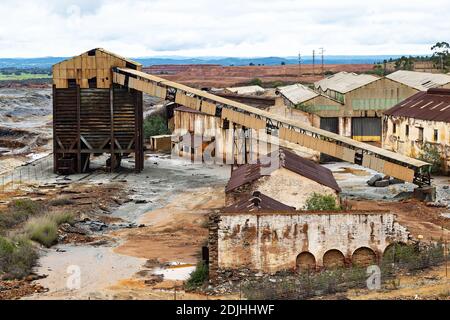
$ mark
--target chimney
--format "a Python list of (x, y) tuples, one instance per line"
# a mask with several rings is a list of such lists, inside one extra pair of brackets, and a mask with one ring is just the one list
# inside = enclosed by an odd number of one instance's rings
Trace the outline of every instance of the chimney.
[(253, 192), (251, 201), (255, 207), (259, 207), (261, 202), (261, 197), (260, 199), (261, 193), (258, 191), (254, 191), (256, 192)]

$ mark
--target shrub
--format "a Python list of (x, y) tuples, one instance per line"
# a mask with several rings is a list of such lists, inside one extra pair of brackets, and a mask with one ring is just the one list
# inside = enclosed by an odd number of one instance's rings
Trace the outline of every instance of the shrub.
[(166, 121), (162, 116), (158, 115), (151, 115), (147, 117), (146, 117), (143, 125), (144, 133), (145, 138), (148, 138), (152, 136), (168, 134), (170, 133), (170, 131), (167, 126)]
[(52, 219), (47, 216), (43, 216), (45, 217), (41, 217), (29, 220), (25, 228), (25, 231), (29, 238), (30, 239), (39, 243), (47, 247), (51, 247), (56, 241), (58, 236), (57, 231), (58, 227), (56, 222)]
[(332, 294), (345, 291), (351, 288), (361, 288), (366, 286), (366, 281), (367, 277), (365, 268), (354, 268), (347, 269), (341, 268), (309, 273), (307, 272), (289, 276), (284, 276), (274, 283), (268, 279), (249, 281), (243, 285), (243, 292), (246, 298), (251, 300), (255, 300), (301, 299), (310, 298), (317, 295)]
[(38, 258), (38, 253), (29, 241), (23, 237), (19, 238), (14, 242), (6, 238), (0, 237), (0, 276), (7, 279), (22, 278), (30, 273)]
[(32, 240), (37, 242), (47, 247), (51, 247), (52, 245), (56, 243), (58, 235), (58, 227), (60, 224), (67, 223), (71, 224), (74, 222), (74, 218), (73, 214), (69, 213), (56, 213), (50, 214), (50, 213), (43, 216), (36, 218), (30, 219), (27, 223), (25, 227), (25, 232), (28, 237)]
[(59, 213), (49, 214), (48, 217), (54, 221), (58, 226), (65, 223), (72, 224), (74, 223), (74, 215), (71, 213), (66, 212), (63, 212)]
[(208, 278), (209, 273), (208, 266), (202, 261), (197, 264), (197, 265), (195, 270), (190, 274), (190, 278), (187, 280), (185, 285), (186, 289), (191, 290), (192, 290), (199, 287), (203, 285), (203, 284)]
[(383, 257), (383, 266), (393, 268), (394, 264), (398, 268), (405, 269), (409, 271), (421, 270), (433, 266), (437, 265), (445, 261), (443, 245), (440, 241), (439, 243), (422, 246), (415, 244), (408, 245), (400, 244), (395, 244), (388, 249), (386, 251)]
[(9, 208), (13, 211), (18, 212), (22, 212), (28, 214), (29, 216), (32, 215), (37, 214), (41, 212), (43, 208), (42, 205), (37, 202), (27, 199), (21, 199), (13, 201), (9, 204)]
[(31, 216), (39, 214), (43, 211), (43, 206), (36, 202), (26, 199), (22, 199), (13, 201), (9, 204), (6, 210), (0, 213), (0, 230), (5, 229), (10, 229), (24, 222)]
[(305, 209), (307, 210), (316, 211), (332, 211), (341, 209), (336, 205), (336, 199), (334, 196), (330, 195), (324, 195), (316, 193), (313, 193), (306, 201)]
[(438, 146), (428, 143), (424, 143), (420, 154), (419, 155), (419, 159), (423, 161), (427, 162), (431, 164), (431, 172), (434, 173), (440, 173), (442, 166), (442, 161), (440, 153)]
[(255, 78), (251, 80), (248, 83), (248, 85), (255, 85), (262, 86), (263, 84), (262, 80), (258, 78)]

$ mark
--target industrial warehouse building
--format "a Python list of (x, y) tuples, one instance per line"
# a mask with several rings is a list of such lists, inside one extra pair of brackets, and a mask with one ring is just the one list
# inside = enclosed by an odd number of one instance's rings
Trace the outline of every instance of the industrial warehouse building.
[[(321, 124), (321, 118), (315, 113), (319, 111), (330, 110), (339, 110), (342, 104), (341, 103), (326, 96), (319, 94), (313, 90), (301, 84), (295, 84), (277, 88), (276, 92), (278, 96), (276, 105), (270, 109), (270, 112), (281, 115), (293, 120), (301, 121), (315, 127), (320, 127), (324, 125), (324, 123)], [(327, 128), (328, 131), (338, 133), (332, 128)]]
[(331, 195), (336, 199), (336, 203), (339, 204), (339, 194), (341, 190), (333, 176), (330, 170), (310, 160), (301, 157), (283, 148), (281, 148), (269, 155), (270, 162), (243, 165), (233, 169), (230, 179), (225, 189), (226, 195), (226, 204), (231, 205), (249, 197), (254, 192), (258, 191), (274, 199), (298, 210), (304, 209), (307, 199), (314, 193), (327, 195)]
[(321, 120), (322, 128), (359, 141), (370, 142), (381, 142), (381, 137), (382, 125), (381, 121), (382, 113), (396, 104), (417, 92), (416, 90), (402, 83), (394, 81), (388, 78), (379, 78), (372, 75), (341, 72), (319, 81), (314, 84), (316, 91), (338, 101), (342, 104), (339, 109), (331, 110), (318, 110), (313, 112), (325, 119)]
[(442, 170), (447, 173), (450, 171), (450, 89), (442, 89), (436, 88), (419, 92), (413, 96), (398, 104), (384, 113), (383, 124), (383, 148), (416, 158), (424, 151), (424, 147), (428, 146), (435, 147), (438, 151), (440, 155), (442, 164)]

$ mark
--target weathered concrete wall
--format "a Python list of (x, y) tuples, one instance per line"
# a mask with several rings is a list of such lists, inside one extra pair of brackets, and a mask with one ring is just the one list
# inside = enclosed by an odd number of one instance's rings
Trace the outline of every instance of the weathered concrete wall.
[[(186, 137), (190, 142), (181, 143), (176, 143), (173, 151), (181, 156), (190, 157), (191, 147), (186, 147), (189, 143), (194, 146), (194, 136), (196, 137), (193, 158), (202, 162), (202, 156), (205, 152), (205, 148), (209, 145), (208, 154), (213, 150), (216, 163), (225, 163), (230, 164), (234, 162), (238, 164), (251, 163), (256, 163), (256, 161), (261, 155), (265, 155), (278, 149), (279, 145), (292, 149), (301, 156), (316, 161), (319, 157), (319, 152), (285, 141), (276, 139), (277, 137), (267, 134), (265, 130), (258, 132), (255, 130), (247, 130), (246, 134), (240, 125), (229, 122), (228, 129), (223, 128), (223, 120), (217, 117), (204, 114), (175, 110), (173, 121), (173, 133), (176, 140), (187, 134), (193, 135), (190, 139)], [(207, 139), (206, 143), (201, 143), (202, 137)]]
[(393, 214), (385, 212), (354, 212), (316, 213), (299, 212), (291, 213), (246, 214), (242, 213), (216, 215), (210, 226), (210, 249), (212, 253), (210, 261), (214, 276), (218, 270), (236, 270), (242, 268), (269, 273), (285, 270), (296, 270), (299, 263), (301, 268), (308, 264), (313, 267), (344, 265), (355, 264), (368, 261), (373, 256), (376, 263), (388, 245), (394, 241), (407, 242), (409, 233), (405, 228), (397, 223)]
[[(444, 172), (450, 172), (450, 123), (423, 120), (411, 118), (400, 117), (384, 116), (383, 121), (383, 130), (382, 145), (385, 149), (397, 152), (410, 157), (416, 158), (420, 155), (424, 145), (427, 143), (437, 146), (440, 151)], [(420, 140), (419, 128), (423, 128), (423, 141)], [(437, 140), (434, 139), (434, 130), (438, 130)], [(409, 132), (407, 136), (407, 125), (409, 128)], [(395, 134), (394, 131), (394, 123), (395, 125)]]
[(227, 205), (231, 205), (244, 198), (248, 198), (253, 192), (258, 191), (286, 205), (294, 207), (298, 210), (304, 209), (307, 199), (315, 192), (334, 196), (339, 204), (339, 198), (338, 194), (334, 189), (327, 187), (284, 168), (280, 168), (275, 171), (269, 176), (265, 176), (254, 182), (243, 186), (226, 195), (226, 201)]

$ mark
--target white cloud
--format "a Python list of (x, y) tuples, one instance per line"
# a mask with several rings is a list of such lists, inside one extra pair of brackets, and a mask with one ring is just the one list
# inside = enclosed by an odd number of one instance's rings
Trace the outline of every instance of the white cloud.
[(95, 47), (102, 47), (129, 57), (160, 55), (219, 56), (295, 56), (299, 51), (308, 56), (314, 48), (325, 47), (327, 54), (422, 54), (430, 52), (430, 46), (437, 41), (447, 41), (450, 28), (450, 2), (442, 0), (419, 1), (415, 0), (381, 0), (373, 1), (349, 0), (331, 1), (319, 0), (313, 1), (275, 0), (230, 0), (226, 1), (186, 0), (115, 0), (107, 1), (71, 0), (23, 1), (2, 0), (0, 4), (0, 57), (71, 56)]

